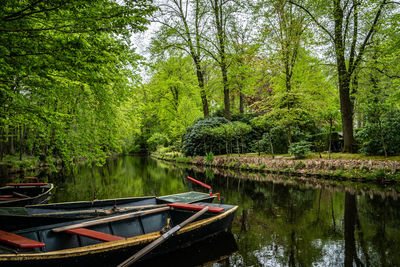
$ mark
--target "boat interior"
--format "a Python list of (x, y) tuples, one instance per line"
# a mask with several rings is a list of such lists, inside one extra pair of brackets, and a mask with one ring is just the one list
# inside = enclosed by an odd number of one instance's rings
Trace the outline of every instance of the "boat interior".
[[(10, 251), (27, 252), (35, 253), (36, 252), (47, 252), (86, 246), (95, 244), (138, 236), (154, 232), (163, 231), (167, 230), (179, 224), (194, 214), (196, 211), (177, 208), (172, 208), (160, 212), (116, 221), (80, 228), (58, 232), (54, 232), (53, 229), (74, 224), (78, 224), (90, 220), (79, 220), (71, 222), (57, 224), (37, 227), (16, 231), (10, 234), (16, 239), (20, 238), (28, 240), (20, 240), (20, 242), (32, 243), (26, 247), (22, 247), (17, 244), (19, 241), (15, 241), (14, 244), (9, 243), (3, 244), (0, 248), (0, 253), (10, 253)], [(201, 203), (201, 205), (216, 206), (225, 211), (230, 209), (234, 206), (205, 203)], [(213, 217), (217, 213), (207, 212), (201, 216), (197, 220)], [(0, 240), (1, 238), (1, 230), (0, 232)]]

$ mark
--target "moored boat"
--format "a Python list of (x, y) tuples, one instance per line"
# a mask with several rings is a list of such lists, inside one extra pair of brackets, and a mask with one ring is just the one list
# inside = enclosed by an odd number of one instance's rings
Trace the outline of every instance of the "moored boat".
[(20, 207), (28, 205), (44, 203), (49, 199), (51, 191), (54, 189), (54, 185), (51, 183), (10, 183), (5, 186), (0, 188), (0, 207), (13, 207), (17, 206)]
[(157, 197), (155, 196), (135, 197), (88, 201), (83, 201), (56, 203), (36, 205), (30, 205), (23, 207), (6, 207), (0, 208), (0, 230), (11, 231), (38, 226), (94, 217), (107, 216), (114, 214), (118, 214), (136, 210), (142, 210), (150, 208), (154, 208), (163, 204), (177, 202), (185, 203), (206, 202), (212, 202), (215, 197), (205, 193), (190, 191), (192, 192), (188, 192)]
[[(150, 243), (164, 235), (162, 231), (163, 229), (168, 233), (179, 224), (192, 216), (197, 212), (187, 209), (194, 205), (187, 204), (164, 207), (153, 210), (141, 211), (134, 216), (128, 217), (129, 213), (115, 216), (110, 216), (100, 219), (89, 219), (25, 229), (11, 233), (0, 231), (0, 239), (4, 242), (0, 249), (0, 266), (95, 266), (115, 266), (137, 252)], [(202, 207), (207, 206), (210, 212), (206, 212), (197, 219), (183, 227), (166, 241), (144, 256), (144, 260), (184, 247), (225, 230), (231, 226), (237, 207), (238, 206), (208, 203), (200, 203)], [(117, 216), (126, 216), (121, 219), (116, 220)]]

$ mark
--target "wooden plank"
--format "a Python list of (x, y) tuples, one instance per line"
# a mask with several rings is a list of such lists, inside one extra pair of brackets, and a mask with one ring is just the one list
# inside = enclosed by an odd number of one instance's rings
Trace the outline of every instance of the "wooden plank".
[(154, 213), (165, 211), (170, 209), (169, 205), (166, 207), (158, 208), (154, 209), (136, 212), (130, 213), (114, 216), (98, 219), (96, 219), (76, 224), (64, 226), (64, 227), (53, 228), (52, 231), (56, 232), (60, 232), (65, 231), (71, 229), (81, 228), (89, 226), (96, 225), (117, 221), (123, 220), (136, 217)]
[(7, 183), (6, 186), (43, 186), (48, 185), (48, 183)]
[(117, 236), (92, 230), (84, 228), (75, 228), (77, 229), (72, 229), (64, 231), (66, 233), (72, 234), (76, 234), (82, 236), (88, 237), (94, 239), (107, 242), (119, 240), (124, 239), (124, 237)]
[(44, 243), (29, 239), (18, 235), (0, 230), (0, 242), (2, 242), (11, 245), (21, 248), (29, 248), (44, 247), (45, 245)]
[[(183, 203), (170, 203), (172, 204), (168, 204), (168, 206), (176, 208), (179, 208), (193, 210), (201, 210), (206, 206), (202, 205), (199, 205)], [(225, 211), (224, 210), (224, 208), (220, 207), (216, 207), (210, 206), (209, 207), (208, 211), (211, 212), (217, 213)]]

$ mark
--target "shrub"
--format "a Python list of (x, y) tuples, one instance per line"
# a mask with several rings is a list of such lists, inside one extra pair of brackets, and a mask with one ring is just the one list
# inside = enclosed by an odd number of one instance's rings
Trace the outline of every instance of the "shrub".
[(305, 141), (302, 141), (293, 143), (289, 146), (289, 151), (288, 149), (289, 154), (294, 155), (296, 159), (301, 159), (306, 157), (304, 156), (312, 151), (310, 151), (311, 143), (306, 141)]
[(205, 158), (206, 164), (208, 164), (212, 162), (213, 160), (214, 155), (212, 151), (208, 152), (210, 153), (207, 153)]
[(219, 145), (224, 142), (211, 136), (209, 129), (219, 126), (228, 122), (225, 118), (219, 117), (209, 117), (205, 118), (201, 118), (195, 121), (195, 122), (192, 126), (187, 128), (185, 133), (182, 138), (182, 151), (185, 155), (190, 156), (205, 155), (207, 151), (213, 151), (215, 152), (219, 150)]
[(375, 122), (370, 122), (366, 123), (365, 127), (361, 129), (357, 132), (356, 137), (358, 141), (361, 145), (360, 151), (368, 155), (384, 155), (384, 144), (388, 155), (395, 155), (400, 154), (400, 131), (397, 129), (400, 129), (400, 112), (393, 112), (388, 114), (382, 118), (381, 123)]

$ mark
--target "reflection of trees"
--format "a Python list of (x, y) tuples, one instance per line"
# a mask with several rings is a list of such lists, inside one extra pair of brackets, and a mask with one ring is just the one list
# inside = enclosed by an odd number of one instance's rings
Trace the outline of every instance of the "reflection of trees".
[[(313, 242), (323, 230), (331, 226), (331, 210), (320, 208), (329, 204), (330, 198), (326, 199), (318, 191), (297, 186), (262, 182), (252, 180), (232, 179), (215, 175), (212, 184), (214, 191), (220, 191), (230, 203), (237, 203), (242, 210), (238, 212), (233, 231), (238, 234), (239, 252), (242, 256), (245, 265), (263, 265), (263, 262), (253, 253), (267, 248), (282, 265), (310, 265), (321, 257), (321, 248)], [(315, 221), (320, 221), (316, 226)], [(280, 250), (283, 254), (279, 255)]]
[[(337, 249), (345, 252), (344, 258), (340, 258), (341, 263), (350, 261), (356, 265), (387, 266), (400, 266), (400, 202), (392, 200), (392, 196), (385, 199), (353, 195), (344, 192), (339, 187), (314, 184), (308, 180), (298, 183), (292, 179), (254, 174), (248, 175), (227, 171), (213, 175), (194, 171), (150, 159), (135, 157), (121, 157), (110, 160), (104, 167), (96, 167), (91, 169), (83, 164), (74, 168), (69, 176), (64, 174), (57, 174), (51, 178), (55, 181), (58, 187), (57, 196), (53, 201), (92, 200), (95, 186), (98, 198), (106, 198), (149, 195), (155, 194), (162, 195), (194, 190), (206, 192), (205, 189), (185, 179), (188, 174), (213, 186), (213, 192), (220, 192), (227, 203), (240, 205), (232, 230), (239, 245), (240, 265), (253, 266), (262, 265), (259, 255), (267, 251), (273, 257), (277, 265), (299, 265), (310, 266), (324, 261), (327, 255), (325, 249)], [(351, 191), (358, 193), (365, 189), (363, 185)], [(95, 180), (91, 181), (91, 170)], [(341, 246), (343, 239), (345, 244), (343, 249)], [(343, 219), (343, 224), (339, 223)]]
[(371, 265), (392, 266), (400, 266), (400, 255), (398, 252), (400, 249), (399, 245), (400, 243), (400, 232), (399, 228), (400, 222), (400, 201), (395, 201), (389, 198), (373, 198), (375, 199), (366, 198), (363, 202), (363, 210), (359, 213), (361, 214), (360, 219), (363, 225), (368, 225), (363, 235), (364, 242), (370, 251), (374, 251), (374, 254), (370, 255), (370, 259)]
[(344, 266), (353, 266), (353, 259), (358, 267), (363, 265), (357, 255), (355, 240), (354, 231), (355, 233), (355, 228), (357, 217), (357, 209), (356, 204), (355, 195), (346, 192), (345, 197), (345, 201), (344, 224), (344, 228), (345, 250), (345, 255)]
[(182, 180), (185, 176), (185, 169), (168, 166), (160, 166), (158, 162), (152, 159), (143, 157), (131, 157), (118, 157), (108, 160), (103, 167), (91, 167), (86, 164), (80, 164), (75, 166), (70, 173), (64, 175), (62, 179), (56, 178), (55, 182), (59, 189), (56, 196), (53, 201), (65, 201), (92, 200), (95, 192), (98, 199), (121, 197), (127, 197), (149, 195), (163, 195), (183, 192), (188, 190)]

